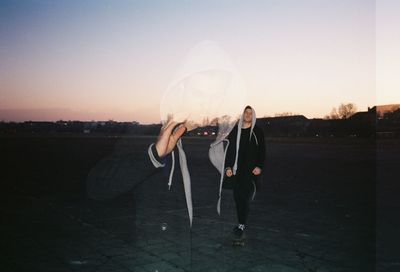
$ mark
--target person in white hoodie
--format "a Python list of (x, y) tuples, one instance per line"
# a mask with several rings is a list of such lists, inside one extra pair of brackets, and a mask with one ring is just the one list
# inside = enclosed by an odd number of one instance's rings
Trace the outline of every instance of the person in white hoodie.
[(260, 189), (261, 180), (260, 177), (264, 166), (265, 156), (265, 143), (263, 131), (256, 124), (256, 115), (254, 109), (250, 106), (246, 106), (242, 115), (236, 126), (232, 130), (228, 136), (229, 143), (225, 163), (225, 173), (228, 178), (227, 181), (234, 176), (236, 177), (229, 182), (233, 182), (233, 186), (234, 198), (236, 206), (238, 225), (234, 228), (233, 233), (236, 238), (240, 239), (244, 237), (244, 232), (247, 222), (249, 213), (250, 201), (254, 198), (256, 191)]
[(178, 155), (178, 162), (180, 167), (190, 226), (192, 226), (193, 216), (193, 208), (191, 190), (191, 179), (188, 164), (181, 137), (186, 131), (191, 131), (199, 126), (203, 120), (218, 120), (218, 134), (215, 141), (210, 145), (209, 154), (210, 160), (220, 173), (220, 184), (217, 210), (220, 215), (221, 192), (222, 179), (224, 175), (224, 163), (226, 152), (224, 145), (227, 141), (226, 137), (235, 125), (246, 98), (246, 89), (242, 78), (229, 57), (220, 47), (216, 41), (203, 41), (190, 50), (187, 57), (164, 93), (160, 103), (160, 113), (161, 123), (165, 129), (161, 131), (161, 135), (172, 137), (172, 148), (168, 148), (166, 152), (159, 152), (160, 143), (166, 144), (159, 136), (157, 143), (152, 144), (145, 150), (138, 150), (138, 156), (124, 152), (102, 159), (90, 172), (87, 178), (87, 191), (90, 198), (102, 200), (111, 199), (125, 192), (133, 190), (139, 185), (166, 166), (167, 162), (171, 162), (167, 188), (171, 188), (174, 174), (176, 155)]

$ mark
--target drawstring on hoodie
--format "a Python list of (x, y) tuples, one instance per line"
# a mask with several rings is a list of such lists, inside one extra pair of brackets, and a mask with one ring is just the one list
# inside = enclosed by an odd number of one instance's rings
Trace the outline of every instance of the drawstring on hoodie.
[(253, 130), (253, 134), (257, 145), (258, 147), (258, 140), (256, 135)]
[(227, 139), (221, 140), (227, 142), (227, 145), (224, 151), (223, 164), (222, 163), (221, 174), (220, 181), (219, 192), (219, 196), (217, 204), (217, 211), (220, 216), (220, 210), (222, 194), (222, 189), (223, 181), (225, 173), (225, 161), (227, 152), (229, 145), (229, 140)]
[(169, 191), (171, 189), (172, 181), (174, 171), (175, 163), (175, 157), (174, 152), (173, 150), (171, 154), (172, 156), (172, 164), (170, 173), (169, 177), (168, 188)]
[[(190, 227), (192, 226), (193, 214), (193, 209), (191, 193), (191, 185), (190, 174), (188, 169), (186, 155), (183, 149), (182, 142), (181, 138), (180, 138), (177, 143), (178, 151), (179, 155), (179, 159), (182, 175), (185, 194), (188, 212), (189, 215)], [(174, 170), (174, 153), (172, 157), (173, 161), (169, 180), (169, 186), (171, 186), (172, 182), (172, 174)]]
[(256, 189), (257, 191), (255, 183), (252, 179), (252, 182), (254, 190), (252, 196), (252, 200), (254, 200), (256, 193)]

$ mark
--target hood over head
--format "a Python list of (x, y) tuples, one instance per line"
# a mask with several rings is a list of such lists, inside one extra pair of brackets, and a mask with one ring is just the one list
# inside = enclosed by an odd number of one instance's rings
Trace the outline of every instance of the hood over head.
[(226, 122), (228, 121), (233, 125), (241, 113), (246, 97), (246, 93), (243, 80), (236, 69), (227, 53), (221, 48), (217, 42), (207, 40), (198, 44), (190, 50), (178, 71), (164, 93), (160, 105), (160, 115), (162, 124), (171, 119), (177, 122), (182, 122), (186, 121), (186, 128), (190, 131), (200, 126), (211, 124), (215, 125), (221, 121)]

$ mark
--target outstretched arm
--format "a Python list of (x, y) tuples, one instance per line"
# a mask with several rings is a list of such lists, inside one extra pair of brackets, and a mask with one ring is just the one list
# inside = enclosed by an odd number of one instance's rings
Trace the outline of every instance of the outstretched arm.
[(185, 126), (181, 123), (178, 127), (175, 122), (170, 122), (162, 128), (155, 144), (154, 143), (137, 153), (127, 152), (104, 158), (94, 167), (90, 171), (87, 177), (86, 184), (87, 192), (90, 198), (98, 200), (104, 200), (111, 199), (121, 194), (131, 190), (158, 172), (160, 168), (165, 166), (164, 158), (173, 150), (177, 142), (186, 130)]

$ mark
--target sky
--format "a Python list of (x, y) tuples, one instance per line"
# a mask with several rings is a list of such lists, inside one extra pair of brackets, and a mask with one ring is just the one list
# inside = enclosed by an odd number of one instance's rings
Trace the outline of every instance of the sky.
[(246, 83), (248, 96), (247, 102), (255, 108), (258, 117), (269, 116), (285, 112), (304, 115), (309, 118), (322, 118), (341, 103), (354, 103), (361, 112), (377, 104), (400, 103), (398, 75), (400, 38), (396, 35), (400, 20), (395, 17), (395, 8), (399, 7), (395, 0), (284, 0), (240, 1), (234, 0), (172, 1), (73, 1), (17, 1), (1, 0), (0, 5), (0, 120), (9, 121), (103, 120), (136, 121), (143, 123), (158, 123), (160, 119), (160, 99), (189, 50), (201, 41), (208, 40), (216, 41), (230, 57)]

